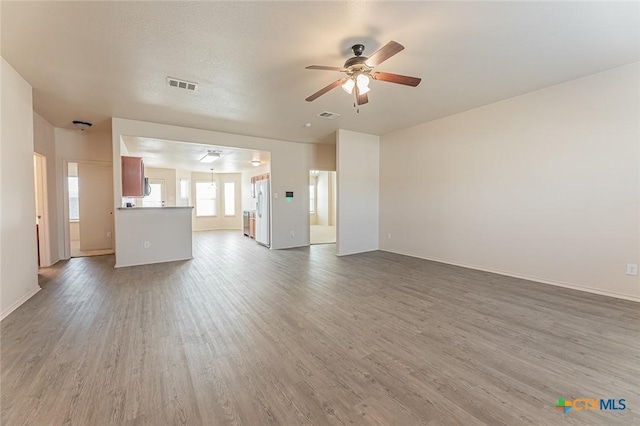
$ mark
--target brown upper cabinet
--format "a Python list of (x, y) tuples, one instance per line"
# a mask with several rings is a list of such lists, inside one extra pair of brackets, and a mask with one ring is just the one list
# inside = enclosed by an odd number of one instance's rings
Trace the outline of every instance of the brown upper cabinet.
[(142, 197), (144, 194), (144, 165), (142, 157), (137, 157), (121, 156), (122, 172), (122, 195), (130, 197)]

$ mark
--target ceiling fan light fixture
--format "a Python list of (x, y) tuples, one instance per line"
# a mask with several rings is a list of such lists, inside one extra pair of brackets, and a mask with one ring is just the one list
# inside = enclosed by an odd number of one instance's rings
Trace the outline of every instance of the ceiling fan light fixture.
[(350, 78), (346, 80), (342, 85), (343, 90), (349, 94), (352, 94), (355, 84), (354, 80), (351, 78)]
[(358, 87), (359, 91), (360, 94), (364, 94), (370, 91), (370, 89), (368, 86), (370, 81), (369, 77), (365, 74), (362, 74), (362, 73), (357, 75), (356, 79), (356, 83)]

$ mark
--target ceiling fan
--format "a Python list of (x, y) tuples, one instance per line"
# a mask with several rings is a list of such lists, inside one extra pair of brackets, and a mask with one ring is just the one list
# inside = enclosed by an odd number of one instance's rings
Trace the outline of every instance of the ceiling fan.
[(415, 87), (421, 82), (420, 78), (413, 77), (383, 72), (374, 71), (374, 68), (391, 57), (403, 50), (404, 46), (394, 41), (390, 41), (385, 45), (374, 53), (369, 58), (362, 56), (365, 48), (363, 44), (356, 44), (351, 47), (355, 56), (347, 60), (343, 67), (320, 66), (316, 65), (308, 66), (304, 69), (337, 71), (346, 73), (346, 77), (337, 80), (326, 86), (305, 99), (310, 102), (340, 85), (349, 94), (355, 93), (355, 102), (354, 106), (366, 104), (368, 100), (367, 94), (370, 90), (369, 85), (370, 79), (405, 85)]

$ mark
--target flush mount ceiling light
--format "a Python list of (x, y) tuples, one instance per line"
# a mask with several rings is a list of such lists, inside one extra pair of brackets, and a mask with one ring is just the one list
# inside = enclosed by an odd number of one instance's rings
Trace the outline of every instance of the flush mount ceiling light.
[(211, 163), (220, 158), (222, 152), (213, 150), (208, 150), (206, 154), (200, 159), (200, 162), (205, 163)]
[(251, 163), (254, 167), (260, 166), (261, 162), (260, 160), (252, 160)]
[(93, 123), (75, 120), (72, 122), (79, 130), (84, 131), (88, 129), (93, 125), (91, 124)]

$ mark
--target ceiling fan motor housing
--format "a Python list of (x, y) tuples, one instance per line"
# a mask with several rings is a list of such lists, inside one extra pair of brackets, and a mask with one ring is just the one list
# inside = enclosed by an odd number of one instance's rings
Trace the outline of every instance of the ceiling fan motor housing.
[(343, 67), (349, 69), (349, 71), (353, 72), (365, 67), (366, 66), (365, 61), (369, 58), (361, 56), (365, 48), (363, 44), (356, 44), (351, 47), (355, 56), (349, 59), (345, 63)]
[(348, 69), (353, 67), (354, 68), (362, 68), (366, 66), (365, 61), (369, 58), (361, 56), (353, 57), (349, 59), (345, 62), (344, 67)]

